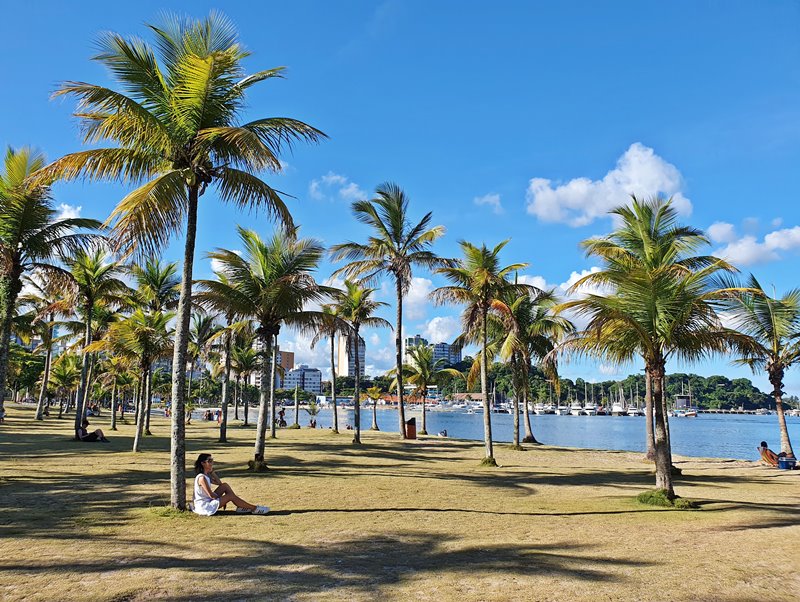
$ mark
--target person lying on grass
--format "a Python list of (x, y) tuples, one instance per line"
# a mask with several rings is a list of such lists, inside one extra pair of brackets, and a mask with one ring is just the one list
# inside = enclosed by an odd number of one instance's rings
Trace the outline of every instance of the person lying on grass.
[(78, 439), (83, 442), (93, 442), (98, 441), (105, 442), (109, 442), (101, 429), (97, 429), (90, 433), (87, 428), (89, 425), (88, 419), (84, 418), (81, 427), (77, 429), (76, 434)]
[(777, 467), (779, 463), (779, 458), (788, 456), (783, 452), (777, 454), (768, 448), (766, 441), (762, 441), (759, 448), (757, 448), (761, 456), (763, 462), (772, 466)]
[[(195, 463), (195, 470), (196, 474), (194, 488), (193, 512), (206, 516), (210, 516), (216, 513), (220, 507), (224, 508), (230, 501), (237, 507), (236, 511), (242, 513), (265, 514), (269, 512), (269, 507), (253, 505), (237, 496), (229, 485), (221, 482), (213, 470), (213, 459), (210, 453), (200, 453)], [(212, 492), (212, 485), (218, 485)]]

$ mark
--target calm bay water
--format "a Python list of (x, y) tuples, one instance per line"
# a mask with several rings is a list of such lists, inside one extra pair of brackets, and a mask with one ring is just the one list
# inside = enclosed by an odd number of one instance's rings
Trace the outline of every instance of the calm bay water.
[[(774, 451), (780, 447), (777, 416), (733, 415), (704, 414), (694, 418), (670, 418), (670, 430), (673, 452), (680, 455), (700, 457), (713, 457), (755, 460), (759, 458), (756, 448), (761, 440), (766, 440)], [(645, 417), (531, 415), (534, 434), (539, 441), (548, 445), (615, 450), (644, 451)], [(432, 435), (446, 429), (450, 437), (483, 441), (483, 413), (469, 414), (458, 412), (427, 412), (427, 430)], [(513, 416), (509, 414), (492, 414), (493, 438), (499, 442), (511, 442), (513, 434)], [(397, 409), (379, 409), (377, 413), (381, 431), (398, 432)], [(800, 446), (800, 417), (787, 417), (790, 437)], [(324, 409), (316, 416), (318, 429), (332, 426), (332, 409)], [(354, 422), (353, 411), (339, 409), (339, 428), (344, 431), (346, 425)], [(371, 424), (372, 408), (362, 409), (362, 429), (368, 429)], [(406, 417), (416, 417), (418, 430), (421, 426), (421, 410), (406, 411)], [(300, 424), (304, 427), (308, 425), (310, 416), (301, 409)], [(286, 408), (286, 420), (290, 425), (294, 420), (294, 408)], [(256, 421), (257, 413), (251, 411), (251, 420)]]

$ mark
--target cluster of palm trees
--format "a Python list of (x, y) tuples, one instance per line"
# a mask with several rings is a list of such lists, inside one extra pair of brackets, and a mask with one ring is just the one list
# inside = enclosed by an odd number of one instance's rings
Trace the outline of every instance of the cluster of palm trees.
[[(400, 436), (405, 437), (404, 379), (425, 397), (427, 385), (446, 374), (424, 349), (412, 350), (409, 364), (402, 361), (403, 302), (417, 268), (429, 270), (448, 282), (430, 295), (433, 303), (463, 305), (461, 345), (476, 344), (481, 351), (466, 379), (480, 382), (484, 405), (485, 464), (495, 464), (487, 383), (488, 364), (497, 359), (510, 362), (514, 374), (515, 402), (525, 405), (525, 441), (535, 442), (529, 416), (529, 370), (536, 361), (557, 384), (557, 357), (564, 352), (584, 353), (622, 363), (641, 356), (648, 376), (648, 445), (657, 466), (656, 484), (672, 496), (671, 461), (663, 385), (666, 363), (671, 357), (691, 360), (736, 348), (745, 363), (769, 371), (780, 416), (784, 451), (791, 451), (781, 407), (782, 372), (799, 358), (800, 293), (771, 300), (754, 280), (742, 286), (725, 277), (734, 268), (718, 258), (692, 254), (707, 242), (700, 231), (678, 225), (669, 202), (637, 200), (614, 211), (622, 224), (612, 235), (584, 242), (587, 253), (602, 260), (603, 268), (575, 285), (593, 284), (603, 291), (562, 303), (552, 293), (520, 282), (515, 276), (527, 263), (502, 264), (499, 256), (507, 241), (492, 247), (461, 241), (462, 258), (437, 257), (432, 245), (445, 233), (428, 212), (418, 222), (410, 218), (408, 197), (396, 183), (378, 185), (373, 199), (353, 203), (354, 217), (371, 230), (365, 242), (349, 241), (326, 249), (315, 239), (302, 238), (280, 194), (255, 174), (281, 170), (280, 155), (297, 142), (321, 142), (326, 134), (302, 121), (281, 116), (245, 121), (241, 118), (247, 91), (256, 84), (282, 76), (282, 67), (246, 74), (241, 63), (247, 57), (232, 25), (217, 13), (202, 20), (170, 18), (150, 29), (156, 44), (106, 33), (95, 58), (110, 70), (117, 88), (78, 82), (64, 82), (55, 95), (73, 97), (88, 150), (67, 154), (46, 166), (42, 156), (28, 149), (8, 150), (0, 180), (0, 311), (0, 390), (5, 389), (12, 324), (23, 308), (47, 351), (38, 412), (42, 413), (48, 384), (65, 400), (74, 399), (76, 429), (96, 386), (110, 394), (113, 408), (130, 394), (136, 405), (135, 451), (149, 428), (149, 407), (155, 390), (166, 384), (154, 368), (157, 360), (172, 356), (171, 384), (160, 394), (171, 401), (171, 505), (185, 507), (185, 419), (194, 373), (213, 360), (222, 383), (220, 441), (225, 442), (230, 402), (247, 424), (249, 399), (241, 390), (252, 374), (260, 374), (259, 403), (252, 468), (264, 470), (266, 439), (275, 436), (276, 345), (282, 328), (298, 329), (331, 343), (332, 395), (335, 403), (334, 339), (341, 335), (358, 345), (360, 328), (390, 325), (375, 314), (386, 304), (374, 300), (375, 286), (386, 276), (395, 284), (395, 382)], [(223, 248), (207, 253), (218, 267), (213, 279), (194, 281), (193, 272), (199, 203), (212, 188), (220, 202), (272, 215), (277, 225), (269, 237), (240, 227), (241, 254)], [(57, 180), (117, 180), (132, 188), (103, 224), (87, 219), (56, 219), (49, 187)], [(313, 276), (325, 254), (345, 264), (333, 274), (346, 279), (342, 290), (318, 282)], [(174, 234), (185, 233), (182, 271), (156, 257)], [(52, 358), (52, 349), (61, 331), (80, 337), (73, 352)], [(588, 326), (577, 331), (566, 312), (588, 319)], [(356, 402), (354, 444), (361, 441), (360, 409)], [(739, 329), (723, 327), (719, 311), (726, 311)], [(362, 399), (356, 351), (355, 400)], [(514, 446), (520, 446), (519, 412), (515, 412)], [(27, 277), (32, 292), (19, 298)]]

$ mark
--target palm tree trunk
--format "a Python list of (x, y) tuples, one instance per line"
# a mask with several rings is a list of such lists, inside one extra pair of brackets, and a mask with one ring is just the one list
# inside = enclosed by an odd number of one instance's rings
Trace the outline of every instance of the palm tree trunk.
[(651, 381), (647, 373), (645, 373), (645, 383), (646, 387), (645, 400), (646, 428), (646, 460), (653, 461), (655, 457), (654, 418), (652, 391), (652, 386)]
[[(75, 440), (79, 439), (77, 433), (85, 416), (85, 408), (84, 403), (87, 386), (89, 362), (91, 354), (82, 350), (82, 358), (80, 379), (76, 397), (75, 424)], [(92, 319), (93, 303), (89, 300), (84, 308), (86, 319), (84, 341), (84, 348), (92, 343)]]
[[(221, 443), (227, 442), (227, 431), (228, 407), (230, 392), (231, 352), (231, 342), (232, 336), (229, 330), (225, 338), (225, 356), (221, 395), (221, 415), (219, 441)], [(230, 328), (230, 320), (227, 320), (227, 327)]]
[(353, 347), (355, 347), (354, 351), (355, 361), (355, 374), (354, 407), (354, 433), (353, 444), (361, 444), (360, 433), (361, 428), (360, 421), (360, 371), (359, 342), (359, 327), (357, 323), (354, 327)]
[(147, 378), (148, 380), (146, 389), (147, 393), (144, 405), (145, 409), (144, 420), (144, 434), (150, 436), (152, 435), (150, 428), (150, 422), (152, 403), (152, 382), (153, 378), (152, 365), (148, 364), (147, 372), (148, 374)]
[(396, 277), (396, 292), (397, 298), (396, 321), (395, 335), (396, 351), (396, 371), (398, 404), (399, 426), (402, 439), (407, 439), (405, 428), (405, 418), (403, 394), (402, 363), (402, 303), (403, 297), (400, 279)]
[(514, 398), (513, 409), (514, 413), (513, 426), (513, 447), (520, 448), (520, 432), (519, 409), (519, 398), (522, 393), (523, 385), (521, 375), (521, 362), (517, 353), (512, 354), (511, 365), (512, 383), (516, 383), (514, 387)]
[(487, 313), (484, 309), (482, 313), (481, 336), (481, 386), (483, 398), (484, 412), (484, 424), (485, 446), (486, 456), (482, 463), (490, 465), (497, 465), (493, 455), (492, 431), (491, 422), (491, 408), (488, 396), (488, 382), (487, 357), (486, 348), (488, 340), (488, 326)]
[(663, 404), (663, 383), (664, 369), (663, 365), (647, 366), (647, 373), (651, 379), (655, 425), (654, 442), (655, 442), (656, 488), (664, 490), (669, 499), (675, 498), (672, 480), (672, 468), (671, 457)]
[(380, 430), (377, 423), (377, 403), (378, 399), (373, 399), (372, 416), (372, 421), (371, 430), (379, 431)]
[(422, 395), (422, 420), (421, 429), (419, 432), (420, 435), (427, 435), (426, 424), (426, 391)]
[(85, 412), (90, 406), (89, 402), (91, 397), (92, 382), (94, 378), (95, 367), (96, 361), (96, 357), (94, 353), (89, 354), (89, 359), (86, 382), (82, 403)]
[(249, 426), (249, 394), (246, 395), (247, 391), (246, 389), (247, 383), (248, 374), (242, 387), (241, 395), (242, 395), (244, 410), (244, 417), (243, 426)]
[(265, 469), (264, 459), (265, 441), (267, 422), (269, 414), (268, 402), (270, 385), (269, 380), (269, 368), (268, 363), (272, 355), (272, 334), (267, 334), (263, 333), (259, 335), (262, 345), (261, 377), (259, 401), (259, 414), (257, 424), (257, 429), (254, 453), (254, 470), (259, 471)]
[(186, 397), (189, 401), (191, 398), (191, 393), (193, 378), (194, 368), (195, 364), (195, 360), (193, 357), (190, 363), (190, 367), (188, 383), (187, 388)]
[(133, 452), (139, 452), (141, 440), (143, 435), (146, 414), (148, 405), (146, 401), (150, 396), (151, 381), (149, 377), (149, 364), (142, 364), (142, 374), (139, 387), (143, 394), (140, 398), (139, 405), (139, 410), (136, 421), (136, 429), (133, 446)]
[(240, 376), (238, 372), (237, 373), (234, 388), (234, 419), (237, 420), (239, 419), (239, 414), (240, 392)]
[(21, 267), (14, 265), (11, 273), (0, 277), (0, 314), (3, 320), (0, 344), (0, 419), (5, 418), (5, 411), (4, 402), (10, 353), (10, 347), (11, 329), (17, 298), (21, 289)]
[(188, 187), (187, 225), (180, 296), (176, 324), (171, 394), (173, 408), (171, 424), (170, 467), (170, 502), (172, 507), (182, 510), (186, 509), (185, 442), (185, 410), (186, 392), (185, 371), (192, 298), (191, 300), (194, 256), (197, 222), (197, 209), (199, 194), (198, 185)]
[(63, 396), (59, 398), (59, 408), (58, 419), (61, 419), (63, 415), (64, 409), (64, 400)]
[(270, 438), (276, 438), (276, 415), (275, 392), (275, 379), (277, 371), (277, 334), (273, 334), (274, 338), (272, 342), (272, 348), (270, 368), (269, 399), (270, 421)]
[(338, 411), (336, 397), (336, 392), (335, 381), (336, 377), (335, 362), (335, 339), (334, 334), (331, 334), (330, 341), (331, 339), (331, 350), (330, 354), (331, 368), (331, 391), (333, 407), (333, 433), (339, 433), (338, 426)]
[(784, 370), (782, 369), (773, 368), (768, 374), (770, 382), (773, 386), (773, 395), (775, 399), (781, 438), (781, 452), (786, 454), (789, 457), (795, 457), (789, 436), (786, 422), (782, 398)]
[(117, 413), (116, 409), (117, 389), (117, 385), (115, 381), (112, 386), (111, 405), (111, 430), (116, 432), (117, 428)]
[[(42, 385), (40, 390), (35, 419), (38, 420), (43, 420), (43, 415), (47, 394), (48, 385), (52, 356), (52, 344), (47, 347), (44, 370), (42, 380)], [(50, 336), (52, 339), (52, 325), (50, 328)]]

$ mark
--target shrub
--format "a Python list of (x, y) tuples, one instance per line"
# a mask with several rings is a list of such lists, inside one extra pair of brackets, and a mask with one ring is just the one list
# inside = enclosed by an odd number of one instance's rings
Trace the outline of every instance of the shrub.
[(697, 505), (690, 500), (678, 497), (670, 499), (666, 490), (662, 489), (644, 491), (637, 496), (637, 501), (640, 503), (654, 506), (665, 507), (683, 510), (696, 509)]

